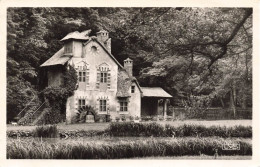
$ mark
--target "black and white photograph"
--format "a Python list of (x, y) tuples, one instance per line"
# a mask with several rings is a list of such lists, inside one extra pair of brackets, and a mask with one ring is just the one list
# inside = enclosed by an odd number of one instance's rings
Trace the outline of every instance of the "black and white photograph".
[(25, 159), (80, 160), (190, 160), (252, 160), (253, 154), (253, 17), (255, 11), (252, 7), (86, 7), (6, 7), (6, 109), (5, 113), (6, 159), (11, 160)]

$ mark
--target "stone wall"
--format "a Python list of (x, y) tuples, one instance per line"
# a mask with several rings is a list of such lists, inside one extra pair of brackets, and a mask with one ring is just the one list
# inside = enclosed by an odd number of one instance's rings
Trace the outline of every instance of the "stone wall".
[[(101, 115), (110, 114), (112, 119), (118, 117), (123, 114), (127, 115), (138, 116), (140, 117), (141, 95), (140, 91), (135, 83), (135, 93), (131, 93), (131, 86), (128, 90), (132, 96), (129, 100), (128, 108), (129, 112), (123, 113), (119, 111), (120, 107), (120, 104), (116, 95), (117, 89), (118, 69), (118, 65), (108, 54), (98, 43), (94, 41), (90, 41), (87, 45), (83, 46), (82, 50), (83, 55), (81, 56), (73, 57), (70, 62), (76, 68), (84, 66), (86, 67), (89, 75), (86, 83), (79, 83), (79, 89), (76, 90), (74, 96), (70, 97), (67, 102), (66, 116), (68, 124), (72, 122), (71, 121), (72, 117), (76, 115), (78, 108), (78, 99), (85, 99), (87, 105), (91, 106)], [(98, 72), (100, 70), (106, 70), (109, 74), (109, 81), (107, 85), (97, 84)], [(108, 112), (99, 112), (99, 99), (107, 100), (107, 104)], [(96, 49), (92, 49), (93, 46)], [(81, 45), (77, 45), (78, 47)]]

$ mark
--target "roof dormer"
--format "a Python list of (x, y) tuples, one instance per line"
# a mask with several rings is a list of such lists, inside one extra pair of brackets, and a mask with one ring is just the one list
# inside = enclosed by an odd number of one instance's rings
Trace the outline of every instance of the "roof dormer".
[(64, 43), (64, 55), (70, 55), (74, 57), (80, 57), (82, 56), (83, 44), (85, 42), (88, 40), (89, 40), (89, 36), (88, 36), (91, 31), (92, 30), (88, 30), (81, 32), (81, 33), (77, 31), (67, 34), (61, 41)]

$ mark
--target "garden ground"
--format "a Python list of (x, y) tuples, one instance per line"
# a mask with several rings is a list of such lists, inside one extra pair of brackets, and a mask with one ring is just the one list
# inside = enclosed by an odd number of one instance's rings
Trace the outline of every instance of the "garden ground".
[(163, 159), (167, 160), (171, 159), (171, 160), (175, 159), (176, 160), (183, 160), (181, 159), (190, 160), (215, 160), (213, 159), (222, 160), (251, 160), (252, 158), (252, 156), (218, 156), (216, 159), (214, 156), (210, 156), (205, 155), (201, 156), (175, 156), (159, 157), (149, 157), (135, 158), (132, 159), (136, 159), (140, 160), (144, 159), (148, 159), (165, 160)]
[[(138, 159), (217, 159), (251, 159), (252, 151), (252, 120), (220, 120), (216, 121), (188, 120), (183, 121), (165, 121), (157, 122), (157, 124), (145, 122), (139, 124), (125, 123), (113, 123), (109, 125), (109, 123), (73, 124), (68, 125), (64, 124), (60, 124), (52, 126), (34, 127), (36, 126), (12, 126), (8, 125), (7, 130), (7, 134), (11, 136), (7, 141), (7, 158), (14, 159), (127, 159), (131, 158)], [(26, 137), (17, 135), (24, 131), (33, 134)], [(164, 129), (163, 127), (166, 124), (171, 124)], [(103, 131), (109, 127), (109, 136), (107, 131)], [(58, 134), (66, 137), (58, 138)], [(172, 131), (177, 134), (172, 136)], [(100, 131), (103, 135), (97, 135)], [(51, 134), (55, 138), (49, 138)], [(97, 134), (92, 132), (97, 130)], [(16, 133), (16, 137), (12, 136)]]
[[(252, 126), (252, 120), (207, 120), (185, 120), (183, 121), (158, 121), (156, 122), (163, 125), (168, 124), (169, 124), (172, 126), (180, 126), (186, 124), (203, 125), (207, 127), (212, 126), (224, 126), (231, 127), (239, 125), (246, 126)], [(101, 131), (106, 129), (109, 125), (109, 123), (88, 123), (74, 124), (70, 124), (66, 125), (65, 123), (61, 123), (59, 124), (58, 125), (58, 129), (61, 130), (86, 130), (84, 131), (91, 130), (99, 130)], [(32, 130), (36, 128), (36, 126), (13, 126), (8, 124), (7, 126), (7, 130)]]

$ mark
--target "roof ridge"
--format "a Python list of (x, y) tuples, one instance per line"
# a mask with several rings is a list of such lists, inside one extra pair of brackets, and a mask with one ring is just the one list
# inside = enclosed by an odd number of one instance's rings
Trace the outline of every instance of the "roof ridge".
[(104, 45), (99, 41), (98, 40), (96, 36), (92, 36), (88, 38), (90, 39), (86, 42), (82, 44), (85, 45), (87, 45), (91, 40), (95, 41), (106, 51), (104, 52), (108, 52), (106, 53), (117, 63), (115, 64), (119, 65), (123, 70), (124, 68), (117, 60), (112, 54), (113, 53), (110, 53)]

